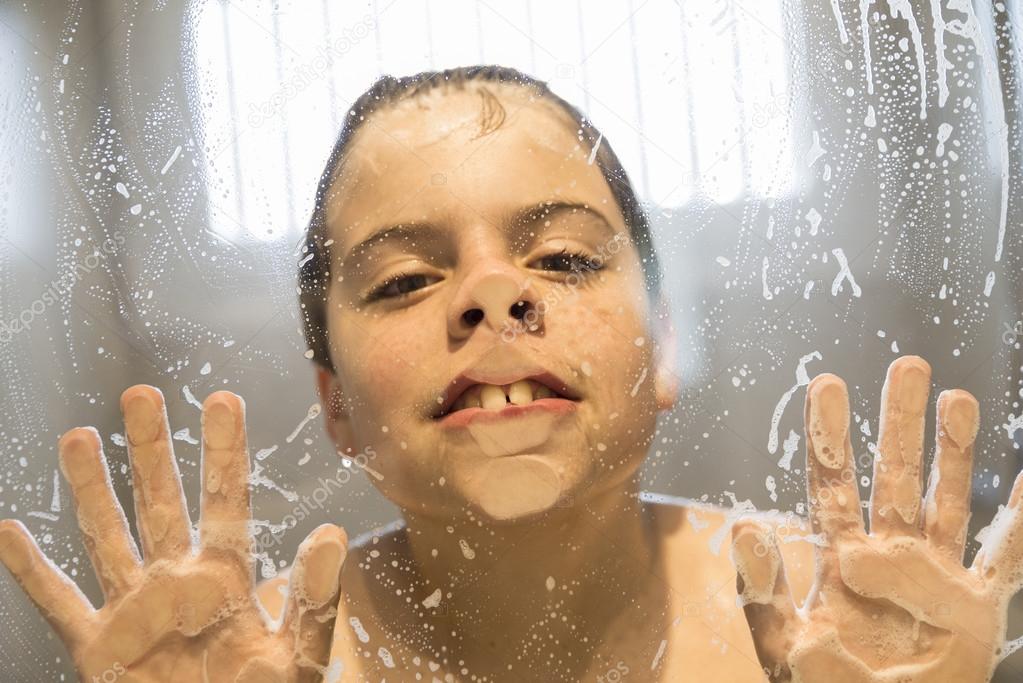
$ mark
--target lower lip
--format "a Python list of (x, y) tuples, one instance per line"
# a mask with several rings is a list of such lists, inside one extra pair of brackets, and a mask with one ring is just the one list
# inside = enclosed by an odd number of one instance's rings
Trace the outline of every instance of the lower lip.
[(509, 404), (500, 410), (487, 410), (480, 408), (467, 408), (450, 413), (439, 420), (442, 426), (451, 428), (464, 427), (471, 423), (482, 423), (505, 420), (540, 412), (558, 415), (570, 414), (576, 410), (576, 401), (561, 398), (543, 398), (523, 406)]

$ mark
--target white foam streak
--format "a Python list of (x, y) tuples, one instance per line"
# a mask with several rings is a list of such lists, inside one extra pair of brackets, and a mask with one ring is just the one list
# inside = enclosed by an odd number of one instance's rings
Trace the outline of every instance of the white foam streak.
[(801, 387), (809, 384), (809, 378), (806, 369), (806, 364), (812, 360), (821, 360), (823, 355), (818, 351), (814, 351), (800, 358), (796, 371), (796, 384), (784, 393), (775, 408), (771, 420), (771, 429), (768, 440), (768, 451), (774, 455), (778, 446), (778, 427), (782, 415), (793, 394)]

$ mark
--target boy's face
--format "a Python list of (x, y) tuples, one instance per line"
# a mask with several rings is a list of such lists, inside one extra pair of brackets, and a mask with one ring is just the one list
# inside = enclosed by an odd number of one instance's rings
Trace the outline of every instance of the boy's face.
[[(478, 135), (495, 110), (473, 87), (465, 92), (431, 93), (375, 113), (358, 133), (328, 204), (332, 260), (328, 308), (329, 339), (337, 375), (322, 371), (319, 385), (327, 406), (328, 426), (340, 449), (375, 449), (372, 481), (390, 500), (417, 514), (452, 516), (469, 510), (490, 521), (523, 519), (556, 506), (578, 503), (630, 477), (641, 463), (653, 434), (657, 410), (669, 407), (675, 394), (670, 372), (659, 366), (639, 257), (608, 186), (565, 115), (514, 87), (496, 90), (507, 119), (494, 132)], [(547, 211), (529, 211), (550, 201)]]

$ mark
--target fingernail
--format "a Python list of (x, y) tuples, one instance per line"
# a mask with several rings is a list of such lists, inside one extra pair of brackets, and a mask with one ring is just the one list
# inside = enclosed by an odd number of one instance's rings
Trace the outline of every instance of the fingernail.
[(236, 445), (238, 427), (234, 397), (226, 392), (218, 392), (207, 399), (204, 405), (202, 415), (203, 435), (207, 446), (212, 449), (230, 449)]
[(939, 397), (939, 405), (943, 406), (941, 427), (944, 434), (955, 443), (958, 448), (965, 449), (974, 442), (979, 429), (979, 406), (975, 398), (967, 392), (959, 390), (949, 390), (943, 392)]
[(755, 527), (748, 527), (736, 533), (732, 545), (732, 560), (742, 582), (741, 597), (743, 604), (756, 603), (765, 604), (770, 602), (780, 566), (780, 562), (775, 545), (765, 532)]
[(822, 466), (831, 469), (838, 469), (844, 463), (849, 414), (848, 396), (840, 379), (832, 375), (817, 377), (810, 387), (810, 421), (808, 438), (812, 441), (815, 456)]
[(911, 409), (918, 409), (917, 415), (921, 415), (927, 404), (927, 398), (930, 388), (930, 368), (922, 358), (910, 357), (912, 359), (900, 364), (902, 368), (898, 379), (899, 383), (898, 394), (899, 405), (907, 412)]
[(22, 534), (16, 527), (16, 523), (11, 520), (2, 520), (0, 524), (0, 560), (13, 574), (22, 574), (32, 566), (33, 559), (22, 539)]
[(122, 400), (122, 409), (124, 416), (126, 433), (130, 442), (134, 445), (154, 442), (160, 435), (162, 420), (161, 408), (148, 388), (138, 389), (128, 389)]
[(61, 439), (59, 446), (59, 460), (63, 474), (73, 487), (79, 487), (88, 483), (95, 475), (96, 469), (95, 464), (98, 435), (95, 431), (85, 428), (77, 428), (65, 434)]
[(305, 581), (305, 591), (310, 602), (317, 606), (322, 606), (333, 597), (339, 586), (341, 571), (346, 554), (346, 548), (339, 537), (331, 538), (317, 539), (315, 546), (309, 552), (304, 561)]

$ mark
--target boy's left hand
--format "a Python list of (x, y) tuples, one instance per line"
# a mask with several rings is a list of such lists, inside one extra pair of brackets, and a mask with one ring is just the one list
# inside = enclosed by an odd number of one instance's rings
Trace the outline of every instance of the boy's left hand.
[(869, 534), (864, 527), (849, 428), (849, 401), (845, 382), (830, 373), (818, 376), (808, 385), (805, 409), (808, 492), (816, 555), (816, 581), (801, 609), (792, 602), (773, 529), (756, 522), (741, 520), (733, 529), (733, 558), (738, 570), (738, 589), (760, 662), (772, 683), (795, 681), (842, 683), (921, 683), (938, 681), (987, 682), (1004, 654), (1008, 602), (1023, 584), (1023, 474), (1016, 480), (1007, 506), (998, 512), (970, 569), (962, 565), (970, 507), (973, 444), (979, 427), (979, 405), (970, 393), (958, 389), (941, 392), (937, 402), (936, 452), (925, 497), (921, 475), (925, 418), (930, 384), (930, 366), (920, 357), (904, 356), (891, 363), (883, 390), (879, 432), (879, 456), (875, 459)]

